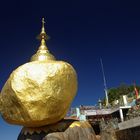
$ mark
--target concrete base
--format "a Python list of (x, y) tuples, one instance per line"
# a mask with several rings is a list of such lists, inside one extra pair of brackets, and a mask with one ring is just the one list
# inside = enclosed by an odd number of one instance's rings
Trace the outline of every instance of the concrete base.
[(137, 127), (123, 130), (120, 130), (116, 131), (116, 134), (117, 140), (140, 140), (140, 126)]
[(139, 117), (126, 121), (122, 122), (118, 124), (119, 130), (122, 130), (131, 128), (135, 127), (140, 126), (140, 117)]

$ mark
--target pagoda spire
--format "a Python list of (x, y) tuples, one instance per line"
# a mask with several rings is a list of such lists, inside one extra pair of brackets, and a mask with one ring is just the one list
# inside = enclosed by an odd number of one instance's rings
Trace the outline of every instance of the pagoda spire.
[(46, 34), (45, 27), (45, 21), (43, 17), (42, 20), (42, 26), (41, 31), (37, 38), (41, 41), (41, 43), (39, 49), (40, 50), (48, 50), (46, 43), (46, 42), (49, 38), (50, 37)]
[(45, 26), (44, 28), (45, 21), (43, 17), (42, 19), (42, 29), (41, 33), (45, 33)]
[(32, 56), (31, 61), (39, 61), (50, 60), (54, 60), (55, 58), (54, 57), (49, 51), (47, 47), (46, 42), (49, 38), (50, 37), (46, 34), (45, 27), (45, 21), (43, 17), (42, 19), (42, 26), (40, 34), (37, 36), (37, 39), (41, 41), (40, 45), (36, 54)]

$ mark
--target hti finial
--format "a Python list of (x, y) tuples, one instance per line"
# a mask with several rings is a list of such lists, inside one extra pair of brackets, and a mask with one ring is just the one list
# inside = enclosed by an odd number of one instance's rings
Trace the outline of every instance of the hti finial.
[(44, 28), (45, 21), (43, 17), (42, 19), (42, 29), (41, 33), (45, 33), (45, 26)]
[(41, 41), (40, 45), (38, 49), (37, 53), (32, 56), (31, 61), (42, 61), (51, 60), (55, 60), (55, 58), (49, 51), (46, 44), (46, 39), (47, 41), (49, 37), (48, 36), (45, 31), (45, 27), (44, 24), (45, 26), (45, 21), (43, 17), (42, 20), (42, 26), (41, 31), (37, 38), (38, 39)]
[(42, 18), (42, 24), (44, 27), (45, 22), (44, 18)]
[(42, 20), (42, 25), (41, 32), (37, 38), (40, 40), (44, 39), (47, 40), (49, 39), (49, 36), (46, 34), (45, 29), (45, 21), (43, 17)]

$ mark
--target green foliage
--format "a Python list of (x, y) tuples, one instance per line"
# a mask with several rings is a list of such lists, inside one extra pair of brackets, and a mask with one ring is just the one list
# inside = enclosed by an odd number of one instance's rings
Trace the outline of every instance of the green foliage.
[[(127, 95), (129, 97), (134, 97), (135, 96), (134, 85), (130, 85), (122, 84), (118, 87), (114, 88), (110, 88), (108, 91), (109, 104), (110, 103), (111, 103), (115, 100), (121, 99), (119, 98), (123, 95)], [(136, 86), (137, 90), (140, 91), (140, 86)]]

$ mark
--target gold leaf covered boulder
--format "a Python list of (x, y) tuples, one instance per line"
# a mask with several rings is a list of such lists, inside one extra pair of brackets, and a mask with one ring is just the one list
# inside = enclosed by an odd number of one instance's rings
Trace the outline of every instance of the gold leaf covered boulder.
[(39, 127), (41, 126), (55, 123), (64, 118), (76, 93), (77, 89), (77, 76), (75, 71), (71, 65), (65, 62), (61, 61), (56, 61), (53, 55), (50, 54), (46, 46), (45, 39), (46, 41), (47, 37), (44, 27), (44, 19), (42, 29), (39, 37), (41, 40), (41, 44), (36, 54), (31, 58), (31, 62), (25, 64), (21, 66), (14, 70), (5, 84), (1, 92), (1, 113), (3, 118), (9, 123), (21, 125), (29, 127)]

